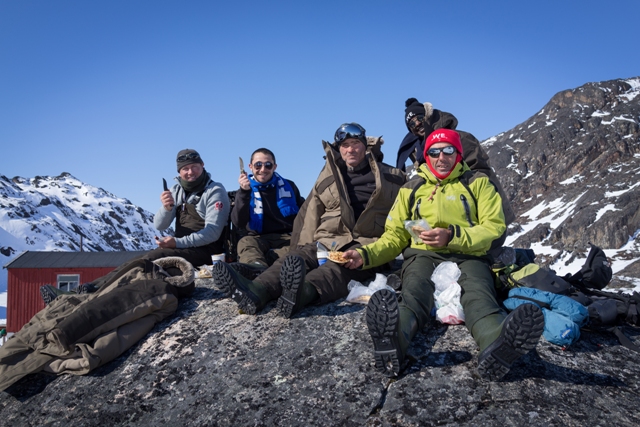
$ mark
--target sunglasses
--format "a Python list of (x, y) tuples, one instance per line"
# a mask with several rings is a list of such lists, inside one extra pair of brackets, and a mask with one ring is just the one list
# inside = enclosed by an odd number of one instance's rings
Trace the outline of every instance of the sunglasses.
[(200, 155), (197, 153), (189, 153), (187, 154), (186, 154), (178, 156), (176, 160), (180, 162), (186, 161), (189, 160), (198, 160), (200, 159)]
[(449, 156), (453, 155), (457, 151), (455, 147), (451, 146), (445, 146), (447, 147), (437, 148), (430, 148), (427, 152), (428, 156), (434, 158), (438, 158), (440, 155), (440, 153), (444, 153), (445, 155)]
[(340, 144), (345, 140), (350, 138), (354, 138), (359, 140), (363, 142), (366, 141), (365, 129), (359, 125), (354, 123), (350, 123), (341, 125), (336, 132), (334, 138), (335, 143)]
[(264, 166), (265, 169), (267, 170), (271, 170), (273, 167), (274, 166), (272, 162), (268, 161), (264, 163), (259, 161), (260, 162), (253, 163), (253, 168), (259, 170)]
[(424, 120), (424, 115), (416, 115), (409, 120), (409, 125), (410, 129), (414, 129), (423, 124)]

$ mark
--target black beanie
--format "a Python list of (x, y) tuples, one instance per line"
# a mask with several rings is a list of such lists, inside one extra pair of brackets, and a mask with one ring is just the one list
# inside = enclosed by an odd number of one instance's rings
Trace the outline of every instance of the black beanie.
[(424, 105), (415, 98), (410, 98), (405, 101), (405, 123), (409, 130), (409, 122), (414, 116), (419, 115), (425, 115), (426, 111)]
[(180, 172), (181, 168), (187, 165), (195, 163), (199, 163), (203, 164), (203, 161), (197, 151), (192, 149), (186, 149), (179, 151), (176, 158), (177, 164), (177, 171)]

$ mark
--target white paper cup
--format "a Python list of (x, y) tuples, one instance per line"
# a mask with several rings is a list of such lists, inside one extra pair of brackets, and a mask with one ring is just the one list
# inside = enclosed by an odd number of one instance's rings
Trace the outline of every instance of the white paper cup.
[(215, 254), (211, 256), (212, 260), (212, 264), (214, 264), (220, 262), (224, 262), (225, 260), (225, 254), (223, 253), (221, 254)]
[(327, 260), (329, 255), (327, 251), (318, 251), (317, 254), (318, 263), (319, 265), (323, 265)]

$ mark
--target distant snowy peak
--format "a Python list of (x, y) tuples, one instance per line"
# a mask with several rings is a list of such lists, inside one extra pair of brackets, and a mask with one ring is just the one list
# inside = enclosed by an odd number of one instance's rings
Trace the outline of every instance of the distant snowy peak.
[(84, 183), (66, 172), (57, 177), (39, 176), (29, 178), (0, 176), (0, 249), (5, 256), (11, 256), (24, 250), (50, 250), (69, 251), (80, 250), (81, 240), (84, 251), (132, 250), (143, 250), (155, 247), (154, 236), (160, 233), (153, 228), (153, 215), (134, 205), (129, 200), (120, 198), (102, 189)]
[(558, 93), (537, 113), (521, 124), (482, 143), (519, 218), (511, 226), (508, 242), (517, 246), (533, 248), (551, 263), (561, 260), (570, 261), (569, 253), (575, 249), (584, 252), (588, 241), (607, 249), (620, 251), (618, 255), (633, 259), (640, 257), (640, 115), (640, 77), (587, 84)]

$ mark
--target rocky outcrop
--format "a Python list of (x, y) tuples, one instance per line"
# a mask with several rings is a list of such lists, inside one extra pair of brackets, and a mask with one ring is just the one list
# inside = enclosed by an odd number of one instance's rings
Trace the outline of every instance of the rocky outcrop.
[(635, 259), (640, 257), (638, 239), (640, 224), (640, 77), (593, 83), (555, 94), (543, 109), (522, 124), (483, 143), (519, 218), (510, 228), (512, 245), (519, 247), (529, 247), (535, 243), (554, 248), (555, 255), (543, 255), (539, 261), (543, 264), (550, 264), (574, 250), (586, 252), (587, 242), (609, 249), (618, 249), (634, 240)]
[(521, 359), (501, 383), (488, 383), (476, 375), (477, 347), (464, 326), (441, 326), (420, 332), (410, 350), (414, 361), (400, 377), (391, 381), (374, 370), (371, 343), (364, 319), (364, 306), (341, 302), (308, 308), (290, 320), (279, 317), (272, 302), (260, 316), (239, 315), (236, 305), (215, 289), (211, 280), (198, 280), (194, 297), (182, 301), (176, 315), (158, 325), (144, 340), (119, 358), (88, 375), (52, 377), (39, 374), (24, 378), (0, 395), (0, 425), (161, 426), (351, 426), (504, 425), (575, 426), (592, 425), (625, 426), (640, 423), (640, 367), (637, 354), (619, 345), (613, 336), (586, 332), (579, 342), (566, 351), (542, 340), (535, 351)]

